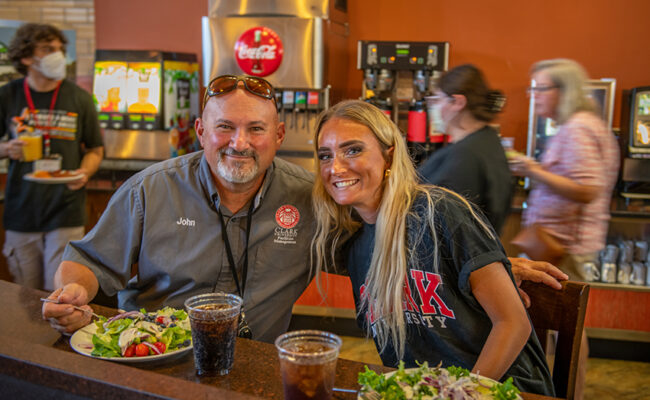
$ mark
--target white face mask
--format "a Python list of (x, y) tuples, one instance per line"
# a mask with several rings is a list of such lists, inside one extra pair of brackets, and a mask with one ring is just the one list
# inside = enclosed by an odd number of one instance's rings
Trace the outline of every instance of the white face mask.
[(56, 51), (58, 52), (53, 52), (41, 58), (33, 57), (38, 61), (31, 66), (48, 78), (55, 80), (62, 80), (66, 75), (66, 60), (62, 51)]
[(441, 113), (441, 104), (440, 100), (438, 103), (434, 105), (433, 110), (433, 120), (435, 132), (440, 133), (444, 133), (446, 132), (447, 124), (443, 119)]

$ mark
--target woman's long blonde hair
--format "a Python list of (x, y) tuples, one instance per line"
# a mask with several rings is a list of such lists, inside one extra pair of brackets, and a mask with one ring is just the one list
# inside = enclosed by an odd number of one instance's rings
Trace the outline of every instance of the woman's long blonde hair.
[(590, 99), (584, 89), (585, 82), (588, 78), (586, 71), (580, 64), (571, 59), (555, 59), (543, 60), (534, 64), (531, 69), (531, 74), (540, 71), (544, 71), (550, 78), (560, 91), (560, 96), (555, 115), (555, 119), (558, 124), (564, 124), (575, 112), (584, 111), (594, 112), (596, 108), (594, 101)]
[[(325, 122), (337, 118), (349, 120), (365, 126), (373, 132), (384, 151), (385, 158), (391, 165), (383, 183), (383, 192), (376, 223), (375, 242), (369, 269), (366, 279), (366, 288), (357, 311), (363, 316), (370, 307), (377, 318), (373, 329), (382, 352), (389, 342), (393, 342), (397, 356), (401, 359), (404, 353), (406, 338), (406, 328), (402, 303), (405, 280), (409, 264), (414, 262), (415, 248), (427, 229), (432, 233), (434, 245), (434, 271), (438, 269), (438, 250), (434, 222), (435, 204), (440, 197), (451, 194), (467, 206), (489, 234), (491, 229), (478, 217), (465, 199), (445, 189), (418, 184), (416, 171), (408, 154), (405, 142), (399, 130), (388, 117), (373, 105), (357, 100), (348, 100), (337, 104), (320, 115), (316, 125), (315, 144), (317, 150), (320, 132)], [(338, 205), (327, 192), (319, 173), (317, 173), (313, 193), (313, 204), (317, 227), (312, 243), (317, 283), (321, 272), (335, 265), (335, 254), (347, 234), (356, 230), (360, 224), (354, 219), (352, 207)], [(428, 209), (426, 220), (419, 224), (423, 228), (407, 244), (407, 216), (417, 217), (411, 210), (414, 199), (422, 195), (427, 199)], [(392, 157), (388, 157), (388, 150), (393, 147)], [(372, 328), (368, 323), (368, 335)]]

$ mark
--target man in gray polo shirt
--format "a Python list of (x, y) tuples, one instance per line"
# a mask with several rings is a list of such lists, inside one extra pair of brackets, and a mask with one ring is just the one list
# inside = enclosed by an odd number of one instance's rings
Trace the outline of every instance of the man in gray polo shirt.
[[(278, 120), (272, 86), (259, 78), (226, 76), (216, 78), (209, 86), (202, 118), (196, 120), (196, 132), (205, 150), (159, 163), (135, 175), (122, 185), (113, 197), (97, 225), (82, 240), (69, 243), (55, 278), (58, 289), (49, 296), (65, 304), (44, 303), (43, 314), (60, 331), (69, 333), (89, 323), (89, 315), (71, 308), (68, 304), (86, 307), (96, 294), (99, 286), (109, 295), (117, 294), (119, 307), (127, 310), (140, 309), (155, 310), (167, 305), (182, 309), (184, 300), (193, 295), (218, 291), (243, 294), (245, 315), (254, 339), (271, 342), (288, 328), (293, 304), (309, 283), (309, 250), (314, 226), (310, 200), (313, 176), (304, 169), (274, 157), (284, 138), (284, 124)], [(232, 274), (231, 259), (237, 274)]]

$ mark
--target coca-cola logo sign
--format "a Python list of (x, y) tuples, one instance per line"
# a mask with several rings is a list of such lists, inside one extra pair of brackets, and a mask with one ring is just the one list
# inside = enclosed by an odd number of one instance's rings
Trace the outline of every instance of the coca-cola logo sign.
[(235, 43), (235, 57), (240, 68), (248, 75), (264, 77), (270, 75), (278, 69), (282, 61), (284, 49), (279, 36), (272, 29), (265, 27), (254, 27), (244, 32)]

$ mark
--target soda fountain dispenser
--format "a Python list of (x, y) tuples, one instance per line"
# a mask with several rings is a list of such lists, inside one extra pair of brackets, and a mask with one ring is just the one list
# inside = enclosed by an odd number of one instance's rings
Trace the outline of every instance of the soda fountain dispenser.
[(404, 134), (408, 144), (410, 153), (416, 164), (421, 163), (442, 142), (440, 134), (434, 131), (434, 125), (428, 116), (425, 97), (433, 94), (436, 80), (442, 72), (448, 69), (449, 42), (407, 42), (385, 41), (358, 41), (357, 68), (364, 71), (364, 79), (362, 85), (362, 98), (380, 108), (390, 116)]
[(225, 74), (244, 74), (262, 77), (272, 83), (278, 93), (279, 118), (285, 123), (286, 135), (277, 155), (315, 172), (315, 165), (313, 131), (317, 115), (330, 105), (330, 98), (335, 102), (343, 99), (347, 81), (347, 42), (348, 30), (346, 2), (327, 0), (283, 1), (251, 0), (244, 1), (225, 0), (208, 0), (209, 15), (202, 19), (203, 65), (203, 84), (207, 85), (212, 77)]

